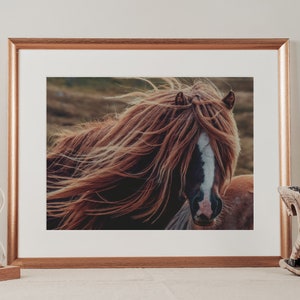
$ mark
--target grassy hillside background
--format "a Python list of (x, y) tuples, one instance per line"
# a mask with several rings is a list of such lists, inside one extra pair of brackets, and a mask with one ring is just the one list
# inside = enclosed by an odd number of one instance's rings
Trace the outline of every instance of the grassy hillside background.
[[(123, 101), (114, 99), (108, 99), (108, 97), (120, 95), (131, 92), (149, 88), (149, 85), (141, 80), (124, 78), (64, 78), (52, 77), (47, 79), (47, 141), (48, 147), (51, 147), (55, 134), (65, 128), (71, 129), (81, 123), (103, 119), (109, 114), (114, 114), (122, 112), (127, 106)], [(227, 77), (225, 78), (209, 78), (225, 95), (231, 89), (236, 93), (236, 104), (234, 110), (235, 118), (238, 126), (241, 144), (241, 151), (236, 171), (236, 175), (253, 173), (253, 78), (240, 78)], [(162, 81), (158, 78), (153, 80), (158, 84)], [(184, 78), (188, 81), (194, 79), (190, 78)]]

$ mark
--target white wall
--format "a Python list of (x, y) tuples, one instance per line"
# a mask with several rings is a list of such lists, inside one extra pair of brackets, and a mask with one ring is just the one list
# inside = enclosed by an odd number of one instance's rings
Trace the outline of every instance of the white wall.
[[(154, 0), (149, 1), (137, 0), (9, 0), (0, 2), (0, 152), (0, 185), (6, 196), (7, 176), (7, 106), (8, 78), (7, 74), (8, 62), (7, 39), (11, 37), (63, 37), (136, 38), (250, 38), (259, 38), (286, 37), (291, 39), (291, 104), (292, 146), (291, 150), (292, 166), (292, 184), (300, 186), (300, 141), (298, 137), (300, 130), (299, 116), (300, 112), (300, 105), (299, 101), (300, 93), (299, 77), (300, 63), (300, 19), (299, 15), (300, 7), (300, 0)], [(0, 239), (6, 245), (6, 210), (0, 216)]]

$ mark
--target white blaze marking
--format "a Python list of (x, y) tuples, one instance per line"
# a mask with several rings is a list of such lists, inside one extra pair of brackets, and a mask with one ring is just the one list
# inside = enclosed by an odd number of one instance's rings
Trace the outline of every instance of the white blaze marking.
[(204, 176), (204, 181), (201, 186), (201, 190), (203, 191), (204, 195), (204, 200), (209, 201), (210, 201), (210, 196), (214, 181), (215, 161), (214, 154), (211, 147), (209, 142), (209, 138), (206, 132), (202, 132), (200, 136), (197, 144), (201, 153), (201, 157), (204, 164), (203, 166)]

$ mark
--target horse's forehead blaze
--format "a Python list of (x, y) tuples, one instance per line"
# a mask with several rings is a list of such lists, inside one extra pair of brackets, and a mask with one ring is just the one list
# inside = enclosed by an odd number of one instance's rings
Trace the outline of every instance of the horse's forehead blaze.
[(203, 131), (200, 136), (198, 142), (198, 147), (201, 154), (201, 159), (203, 163), (202, 167), (204, 176), (204, 180), (201, 185), (201, 189), (204, 193), (204, 197), (209, 199), (211, 190), (214, 184), (215, 170), (215, 159), (213, 151), (211, 147), (209, 138), (207, 134)]

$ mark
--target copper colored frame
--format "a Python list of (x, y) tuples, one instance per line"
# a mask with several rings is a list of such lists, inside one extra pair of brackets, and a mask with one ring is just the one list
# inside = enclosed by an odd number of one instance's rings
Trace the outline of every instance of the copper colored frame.
[(8, 166), (8, 198), (9, 202), (8, 213), (8, 264), (20, 266), (26, 268), (77, 268), (102, 267), (109, 268), (116, 267), (120, 268), (131, 267), (260, 267), (278, 266), (279, 258), (288, 257), (291, 251), (291, 222), (286, 213), (285, 207), (281, 206), (281, 214), (280, 218), (281, 226), (281, 257), (274, 256), (226, 257), (127, 257), (113, 258), (109, 257), (47, 258), (21, 258), (18, 254), (18, 154), (19, 150), (18, 139), (18, 128), (19, 124), (18, 115), (18, 78), (19, 50), (24, 49), (41, 49), (46, 50), (55, 49), (64, 50), (77, 49), (81, 50), (102, 49), (140, 49), (161, 50), (165, 49), (188, 50), (198, 49), (203, 50), (274, 50), (278, 51), (279, 97), (279, 121), (280, 181), (277, 185), (290, 185), (290, 145), (289, 104), (289, 39), (17, 39), (9, 39), (9, 136), (8, 145), (9, 149)]

